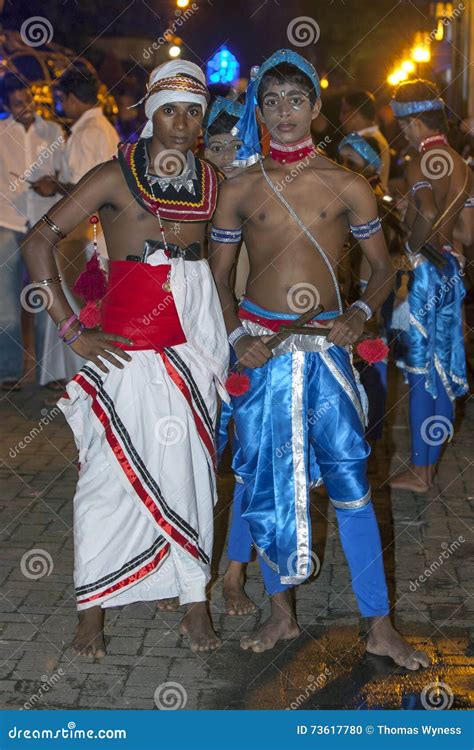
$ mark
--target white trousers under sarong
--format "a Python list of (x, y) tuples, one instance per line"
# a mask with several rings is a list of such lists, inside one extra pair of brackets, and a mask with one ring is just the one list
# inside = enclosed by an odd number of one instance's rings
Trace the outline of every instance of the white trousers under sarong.
[(59, 405), (72, 429), (79, 453), (80, 473), (74, 501), (75, 585), (79, 611), (94, 606), (108, 607), (178, 596), (181, 604), (206, 600), (205, 587), (210, 577), (213, 533), (213, 509), (216, 499), (214, 464), (214, 433), (216, 413), (216, 394), (212, 375), (189, 344), (182, 344), (158, 353), (151, 351), (129, 352), (133, 359), (121, 370), (112, 366), (108, 374), (103, 373), (92, 363), (88, 362), (67, 386), (68, 398), (61, 399)]

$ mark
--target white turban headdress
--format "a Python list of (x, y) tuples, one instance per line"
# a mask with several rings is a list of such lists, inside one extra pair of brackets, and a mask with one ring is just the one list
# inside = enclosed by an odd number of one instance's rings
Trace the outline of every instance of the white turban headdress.
[(152, 118), (154, 113), (159, 107), (172, 102), (186, 102), (199, 104), (202, 108), (204, 116), (209, 99), (209, 95), (204, 74), (198, 66), (188, 61), (182, 60), (174, 60), (160, 65), (151, 72), (145, 97), (140, 100), (139, 104), (145, 101), (145, 111), (147, 122), (141, 133), (140, 138), (148, 138), (152, 136), (153, 132)]

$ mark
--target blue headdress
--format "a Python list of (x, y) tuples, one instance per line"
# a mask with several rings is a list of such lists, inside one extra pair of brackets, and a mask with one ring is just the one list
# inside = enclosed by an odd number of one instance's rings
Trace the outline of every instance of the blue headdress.
[(406, 102), (399, 102), (393, 99), (391, 100), (390, 105), (395, 116), (395, 117), (400, 118), (417, 115), (422, 112), (439, 110), (443, 109), (445, 105), (443, 99), (437, 97), (436, 99), (430, 100)]
[(276, 52), (259, 67), (253, 68), (250, 82), (247, 88), (245, 110), (243, 115), (232, 132), (239, 135), (243, 144), (236, 157), (236, 163), (240, 166), (248, 166), (254, 163), (259, 159), (261, 152), (256, 115), (257, 95), (264, 74), (268, 71), (282, 63), (290, 63), (307, 75), (314, 87), (318, 99), (320, 95), (320, 87), (319, 78), (314, 66), (299, 54), (289, 49), (283, 49)]
[(212, 104), (207, 113), (206, 120), (205, 141), (208, 146), (209, 138), (208, 129), (217, 118), (224, 112), (236, 118), (241, 118), (245, 110), (244, 105), (234, 100), (218, 96)]
[(378, 171), (381, 166), (381, 160), (380, 156), (368, 142), (364, 137), (355, 132), (353, 132), (343, 138), (338, 147), (339, 153), (343, 147), (348, 146), (358, 153), (368, 164), (372, 166)]

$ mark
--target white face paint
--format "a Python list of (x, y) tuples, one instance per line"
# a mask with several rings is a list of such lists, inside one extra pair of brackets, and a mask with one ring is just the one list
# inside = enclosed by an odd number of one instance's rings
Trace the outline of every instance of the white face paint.
[(310, 103), (308, 95), (304, 90), (294, 89), (288, 92), (284, 90), (280, 90), (279, 92), (271, 91), (267, 92), (263, 98), (263, 103), (264, 107), (275, 112), (280, 107), (289, 108), (296, 111), (300, 110), (305, 103)]

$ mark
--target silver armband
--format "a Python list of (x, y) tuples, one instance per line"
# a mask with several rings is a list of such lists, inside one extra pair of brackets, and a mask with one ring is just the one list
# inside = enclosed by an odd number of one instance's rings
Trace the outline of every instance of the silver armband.
[(249, 335), (247, 331), (243, 326), (239, 326), (231, 332), (228, 336), (228, 341), (230, 346), (234, 347), (238, 340), (244, 336)]
[(349, 309), (357, 308), (363, 311), (366, 317), (367, 321), (371, 319), (373, 315), (373, 312), (369, 305), (361, 300), (356, 300), (355, 302), (351, 304)]

